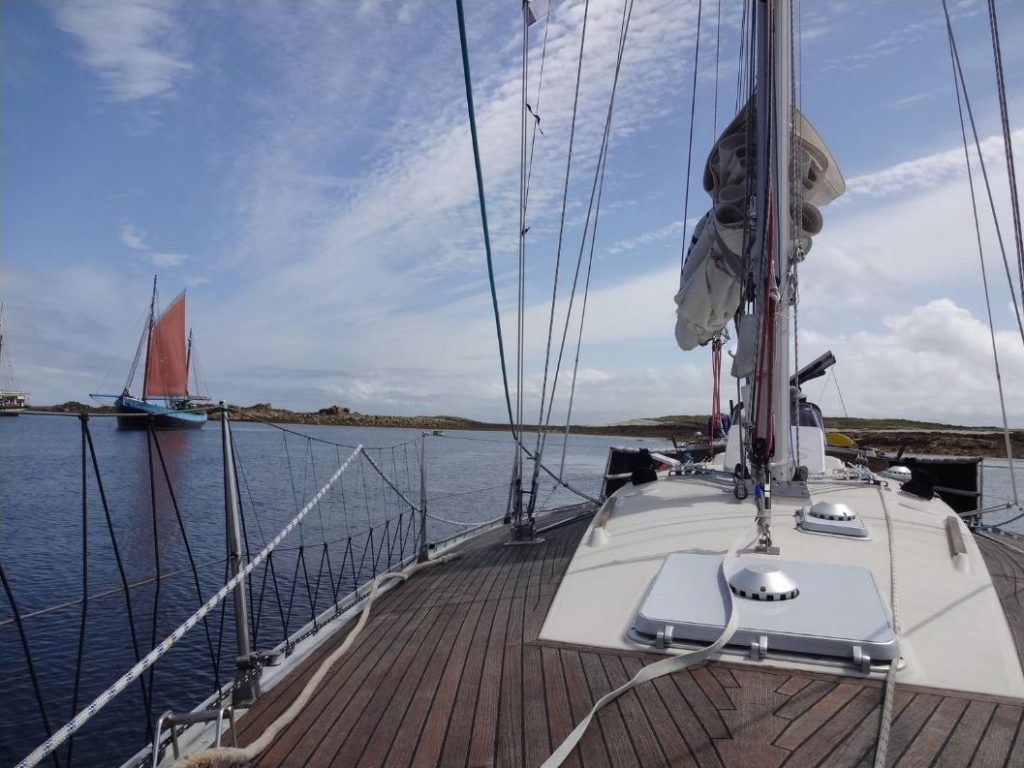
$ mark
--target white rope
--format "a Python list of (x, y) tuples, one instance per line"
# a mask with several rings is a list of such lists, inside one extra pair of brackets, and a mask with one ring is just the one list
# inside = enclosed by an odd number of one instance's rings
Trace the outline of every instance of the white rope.
[(231, 579), (199, 609), (149, 653), (88, 705), (19, 763), (15, 768), (32, 768), (55, 750), (114, 698), (122, 692), (160, 658), (207, 615), (241, 583), (300, 522), (311, 511), (347, 468), (352, 461), (363, 449), (360, 444), (317, 493), (273, 540), (237, 575)]
[(364, 451), (363, 454), (372, 467), (381, 477), (385, 482), (414, 512), (421, 512), (421, 508), (405, 496), (402, 492), (377, 464), (369, 454)]
[(247, 765), (257, 758), (261, 752), (271, 745), (280, 733), (291, 724), (308, 703), (319, 685), (334, 665), (350, 648), (367, 623), (372, 605), (382, 585), (391, 580), (405, 581), (419, 569), (454, 559), (455, 555), (445, 555), (433, 560), (414, 564), (402, 572), (387, 572), (374, 578), (358, 621), (341, 645), (326, 658), (285, 712), (272, 722), (259, 738), (244, 748), (217, 747), (205, 750), (181, 758), (172, 763), (172, 768), (228, 768)]
[[(636, 686), (662, 676), (677, 672), (702, 662), (713, 656), (730, 641), (739, 624), (739, 614), (733, 594), (726, 583), (724, 592), (729, 596), (729, 618), (720, 636), (712, 645), (686, 654), (665, 659), (643, 667), (631, 680), (601, 697), (589, 712), (542, 765), (541, 768), (559, 768), (571, 753), (584, 734), (594, 717), (601, 708)], [(743, 544), (751, 543), (756, 530), (751, 526), (734, 543), (727, 552), (719, 570), (720, 578), (727, 582), (726, 564), (735, 557)]]
[(426, 516), (431, 519), (440, 522), (455, 525), (470, 527), (484, 526), (493, 523), (503, 520), (504, 516), (481, 522), (479, 521), (461, 521), (444, 518), (428, 512)]
[[(891, 730), (896, 678), (899, 658), (891, 661), (886, 678), (883, 699), (883, 703), (874, 763), (874, 768), (886, 768), (888, 744)], [(886, 520), (890, 559), (890, 575), (891, 585), (890, 598), (894, 631), (898, 639), (902, 636), (899, 612), (895, 548), (894, 543), (894, 528), (883, 489), (877, 486)]]

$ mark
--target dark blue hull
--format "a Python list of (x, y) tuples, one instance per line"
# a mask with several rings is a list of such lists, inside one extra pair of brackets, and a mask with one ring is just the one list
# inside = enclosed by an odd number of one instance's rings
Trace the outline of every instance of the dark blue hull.
[(182, 410), (121, 395), (115, 402), (118, 430), (146, 430), (152, 418), (153, 428), (165, 430), (199, 429), (207, 422), (207, 415), (204, 411)]

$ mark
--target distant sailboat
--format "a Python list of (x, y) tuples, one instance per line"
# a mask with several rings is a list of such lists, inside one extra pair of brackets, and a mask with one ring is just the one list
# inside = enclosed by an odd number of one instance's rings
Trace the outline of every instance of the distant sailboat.
[[(192, 366), (192, 341), (190, 332), (186, 341), (185, 327), (186, 299), (184, 290), (174, 298), (164, 311), (156, 315), (156, 279), (155, 276), (149, 317), (124, 388), (115, 401), (118, 428), (124, 430), (146, 429), (149, 421), (141, 416), (151, 415), (156, 429), (198, 429), (207, 421), (207, 412), (194, 409), (194, 402), (208, 398), (188, 393), (189, 370)], [(146, 351), (142, 395), (141, 399), (134, 397), (130, 391), (144, 344)]]
[[(13, 374), (6, 376), (6, 381), (10, 384), (10, 388), (0, 388), (0, 416), (16, 416), (26, 410), (28, 393), (14, 389)], [(3, 338), (3, 305), (0, 303), (0, 377), (4, 370), (3, 366), (4, 362), (3, 353), (4, 349)], [(10, 373), (10, 362), (8, 353), (7, 369)]]

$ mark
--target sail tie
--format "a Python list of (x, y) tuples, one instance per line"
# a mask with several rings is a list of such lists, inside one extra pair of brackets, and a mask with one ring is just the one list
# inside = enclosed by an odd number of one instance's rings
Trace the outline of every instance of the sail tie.
[(715, 438), (718, 430), (723, 428), (722, 422), (720, 398), (720, 387), (722, 352), (721, 338), (716, 338), (712, 343), (712, 375), (713, 381), (712, 404), (709, 434), (709, 456), (714, 457)]

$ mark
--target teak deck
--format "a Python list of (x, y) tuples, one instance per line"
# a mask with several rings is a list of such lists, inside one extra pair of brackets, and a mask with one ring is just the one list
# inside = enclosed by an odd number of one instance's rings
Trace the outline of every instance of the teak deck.
[[(545, 543), (534, 546), (503, 546), (507, 531), (493, 531), (463, 546), (460, 559), (425, 570), (376, 602), (369, 623), (297, 719), (259, 759), (257, 766), (539, 766), (602, 694), (630, 678), (642, 665), (664, 657), (555, 646), (536, 642), (546, 612), (588, 521), (580, 520), (544, 533)], [(566, 766), (685, 766), (754, 768), (873, 765), (883, 686), (876, 681), (717, 662), (641, 685), (601, 711)], [(1024, 766), (1024, 702), (897, 685), (888, 758), (889, 766)], [(292, 700), (314, 668), (345, 636), (341, 631), (287, 679), (262, 697), (239, 724), (240, 744), (253, 740)], [(979, 540), (1006, 606), (1015, 605), (1017, 646), (1024, 649), (1024, 562), (991, 541)], [(984, 649), (950, 649), (967, 653)]]

